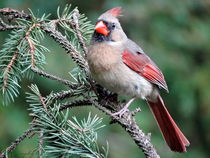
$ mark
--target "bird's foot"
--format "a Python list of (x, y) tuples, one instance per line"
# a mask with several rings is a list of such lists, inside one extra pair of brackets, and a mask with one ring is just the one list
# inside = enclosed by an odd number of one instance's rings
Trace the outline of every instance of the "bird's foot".
[(133, 102), (136, 97), (134, 97), (136, 96), (132, 97), (128, 103), (119, 111), (115, 113), (112, 114), (112, 116), (117, 116), (118, 114), (120, 118), (127, 110), (128, 112), (128, 109), (129, 105)]
[(126, 106), (119, 111), (112, 114), (110, 115), (113, 116), (117, 116), (121, 117), (126, 111), (128, 111), (127, 107)]

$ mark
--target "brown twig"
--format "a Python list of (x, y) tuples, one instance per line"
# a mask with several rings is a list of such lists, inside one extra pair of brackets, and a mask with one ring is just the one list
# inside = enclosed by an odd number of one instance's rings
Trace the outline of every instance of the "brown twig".
[[(45, 98), (43, 98), (40, 92), (37, 92), (36, 94), (38, 97), (41, 104), (46, 112), (48, 113), (48, 111), (44, 101)], [(29, 89), (32, 89), (30, 88), (32, 87), (28, 86)], [(36, 120), (34, 119), (32, 122), (34, 122)]]
[(31, 16), (27, 14), (22, 11), (23, 12), (20, 11), (8, 8), (4, 8), (0, 9), (0, 14), (4, 15), (5, 16), (9, 16), (8, 20), (10, 20), (10, 21), (14, 19), (15, 18), (20, 18), (28, 20), (31, 20)]
[(39, 157), (41, 157), (42, 151), (42, 147), (43, 141), (42, 136), (43, 138), (43, 132), (41, 131), (39, 136), (38, 139), (38, 145)]
[(111, 112), (111, 111), (106, 108), (103, 107), (107, 105), (104, 105), (97, 102), (99, 101), (93, 100), (95, 101), (91, 101), (94, 106), (98, 109), (100, 110), (106, 114), (114, 120), (113, 122), (116, 122), (122, 126), (125, 130), (131, 137), (135, 142), (137, 146), (141, 149), (147, 158), (159, 158), (159, 156), (157, 153), (150, 140), (150, 137), (146, 136), (142, 131), (137, 124), (135, 119), (131, 114), (129, 111), (123, 114), (121, 117), (117, 116), (113, 116)]
[(88, 49), (87, 48), (84, 41), (82, 36), (81, 33), (79, 25), (78, 16), (79, 16), (79, 12), (77, 8), (73, 10), (72, 18), (73, 18), (74, 25), (72, 26), (74, 26), (73, 29), (75, 30), (77, 38), (78, 38), (78, 41), (84, 53), (85, 57), (87, 56)]
[(41, 95), (41, 93), (38, 94), (38, 95), (40, 102), (47, 113), (48, 113), (48, 111), (43, 99)]
[[(9, 63), (6, 68), (6, 73), (4, 79), (4, 83), (2, 87), (2, 88), (6, 89), (7, 87), (7, 85), (8, 75), (17, 57), (19, 52), (19, 50), (16, 50), (16, 52), (12, 57)], [(20, 44), (20, 49), (22, 46), (23, 45), (19, 43), (21, 42), (22, 39), (21, 39), (17, 42), (17, 46)]]
[(81, 129), (75, 124), (70, 120), (67, 120), (67, 123), (77, 129), (78, 131), (83, 132), (83, 130)]
[(40, 24), (37, 24), (33, 23), (35, 24), (31, 25), (26, 33), (25, 38), (28, 43), (30, 49), (31, 57), (31, 66), (33, 69), (34, 65), (34, 46), (32, 42), (29, 37), (29, 36), (31, 32), (36, 26), (40, 27)]
[(4, 83), (2, 88), (6, 89), (7, 87), (7, 83), (8, 75), (15, 60), (18, 54), (18, 50), (13, 56), (11, 60), (10, 59), (10, 63), (7, 65), (6, 69), (6, 73), (4, 79)]
[(61, 111), (66, 109), (69, 108), (81, 106), (90, 106), (93, 104), (88, 100), (76, 100), (68, 102), (61, 104), (59, 111), (60, 110)]
[(51, 96), (53, 101), (56, 100), (61, 100), (71, 97), (76, 96), (81, 94), (75, 94), (74, 90), (69, 90), (63, 91), (65, 90), (62, 91), (57, 93), (53, 93)]
[(5, 31), (7, 30), (20, 29), (24, 27), (17, 25), (10, 25), (6, 24), (0, 17), (0, 31)]
[(31, 66), (31, 70), (39, 75), (50, 79), (55, 80), (65, 85), (66, 85), (72, 89), (74, 89), (78, 87), (78, 85), (73, 83), (74, 82), (71, 82), (67, 80), (61, 78), (54, 75), (49, 74), (37, 68), (33, 67), (33, 69)]

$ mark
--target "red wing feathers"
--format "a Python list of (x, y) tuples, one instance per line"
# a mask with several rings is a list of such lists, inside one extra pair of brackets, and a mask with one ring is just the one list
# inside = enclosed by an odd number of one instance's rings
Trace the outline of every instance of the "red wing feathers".
[(160, 70), (148, 56), (142, 53), (135, 54), (128, 52), (130, 51), (125, 50), (122, 55), (122, 59), (124, 63), (125, 64), (131, 69), (139, 74), (152, 83), (155, 84), (164, 89), (168, 92), (168, 88), (165, 81), (164, 77), (161, 71)]

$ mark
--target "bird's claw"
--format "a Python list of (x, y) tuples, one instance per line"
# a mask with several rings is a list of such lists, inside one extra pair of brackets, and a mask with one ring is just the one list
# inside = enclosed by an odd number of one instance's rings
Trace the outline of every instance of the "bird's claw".
[(117, 116), (118, 114), (120, 118), (127, 110), (128, 112), (128, 109), (129, 105), (133, 102), (136, 97), (134, 95), (134, 98), (133, 96), (131, 100), (130, 98), (130, 100), (121, 110), (117, 112), (112, 114), (112, 116)]
[(128, 112), (128, 109), (121, 109), (121, 110), (110, 115), (113, 116), (118, 116), (118, 114), (120, 118), (127, 110)]

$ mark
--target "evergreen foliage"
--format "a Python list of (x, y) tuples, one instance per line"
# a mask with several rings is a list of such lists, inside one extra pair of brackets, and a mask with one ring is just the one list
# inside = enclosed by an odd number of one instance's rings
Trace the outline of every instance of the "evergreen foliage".
[[(86, 75), (77, 66), (69, 73), (74, 80), (74, 82), (68, 81), (46, 73), (41, 70), (46, 62), (45, 59), (45, 53), (50, 51), (46, 47), (41, 44), (46, 35), (43, 28), (46, 27), (53, 27), (64, 33), (73, 48), (78, 52), (85, 52), (83, 48), (81, 48), (81, 41), (87, 43), (90, 39), (93, 27), (84, 15), (78, 12), (77, 8), (70, 10), (70, 5), (67, 5), (61, 14), (59, 6), (57, 11), (58, 15), (58, 19), (53, 20), (49, 20), (49, 15), (38, 18), (31, 12), (30, 16), (31, 20), (23, 19), (20, 18), (16, 19), (17, 29), (12, 30), (4, 45), (2, 50), (0, 50), (0, 82), (3, 104), (7, 104), (11, 101), (14, 101), (14, 97), (18, 97), (20, 85), (19, 82), (24, 78), (32, 79), (34, 71), (35, 72), (68, 85), (72, 89), (55, 93), (51, 92), (47, 97), (42, 97), (37, 86), (32, 84), (29, 88), (31, 89), (33, 93), (26, 93), (27, 95), (26, 101), (29, 103), (29, 108), (30, 114), (33, 118), (31, 125), (33, 133), (40, 134), (38, 151), (40, 157), (71, 157), (106, 158), (108, 155), (108, 150), (103, 147), (99, 147), (97, 141), (97, 131), (105, 126), (101, 124), (102, 120), (96, 116), (92, 117), (90, 113), (88, 118), (81, 121), (78, 121), (74, 116), (72, 122), (69, 118), (68, 108), (65, 113), (60, 107), (63, 105), (61, 101), (66, 98), (71, 98), (73, 104), (82, 101), (82, 97), (86, 97), (90, 94), (86, 89), (90, 86), (86, 79)], [(4, 154), (7, 156), (7, 150)]]
[(78, 20), (79, 30), (81, 34), (81, 38), (87, 43), (89, 41), (93, 26), (87, 19), (84, 14), (79, 14), (77, 7), (71, 11), (71, 5), (66, 5), (66, 6), (60, 15), (60, 7), (58, 7), (57, 13), (58, 19), (49, 21), (51, 20), (48, 19), (50, 15), (44, 15), (40, 17), (42, 18), (37, 17), (30, 11), (32, 20), (30, 21), (23, 19), (17, 19), (16, 22), (18, 26), (21, 26), (21, 29), (16, 29), (11, 32), (4, 45), (2, 50), (0, 50), (0, 84), (2, 96), (2, 100), (3, 104), (7, 105), (10, 101), (14, 101), (14, 97), (17, 97), (19, 93), (20, 83), (21, 79), (26, 77), (31, 78), (33, 77), (33, 72), (30, 71), (30, 68), (37, 67), (35, 68), (43, 69), (43, 65), (45, 64), (45, 53), (50, 51), (40, 43), (43, 41), (46, 35), (42, 28), (43, 26), (58, 25), (63, 29), (67, 38), (78, 52), (82, 52), (82, 49), (79, 43), (76, 31), (75, 30), (76, 25), (72, 20), (75, 13)]
[(31, 67), (34, 66), (42, 69), (42, 65), (45, 64), (45, 57), (44, 53), (50, 51), (40, 43), (44, 38), (44, 33), (37, 24), (45, 21), (47, 17), (43, 16), (41, 19), (37, 19), (31, 14), (33, 18), (33, 22), (22, 19), (18, 19), (17, 24), (23, 28), (17, 29), (12, 31), (4, 44), (2, 50), (0, 50), (0, 70), (1, 78), (0, 83), (3, 100), (2, 99), (3, 104), (8, 104), (11, 100), (14, 101), (14, 97), (18, 96), (20, 87), (19, 82), (23, 78), (27, 77), (32, 79), (33, 73), (29, 71)]
[[(80, 123), (74, 116), (72, 121), (67, 119), (69, 118), (68, 110), (65, 112), (60, 111), (60, 104), (56, 103), (52, 106), (48, 106), (53, 98), (51, 94), (49, 97), (45, 98), (41, 105), (40, 100), (40, 93), (36, 85), (31, 85), (31, 90), (35, 93), (27, 93), (27, 100), (30, 104), (30, 110), (32, 111), (34, 119), (33, 123), (34, 129), (37, 133), (42, 133), (42, 140), (44, 141), (43, 152), (42, 157), (77, 157), (96, 158), (94, 157), (103, 158), (107, 157), (108, 150), (102, 147), (103, 152), (100, 151), (97, 141), (97, 131), (105, 125), (101, 125), (102, 119), (100, 119), (95, 115), (92, 119), (90, 112), (87, 120), (83, 119)], [(43, 104), (48, 108), (44, 109), (42, 104)]]

